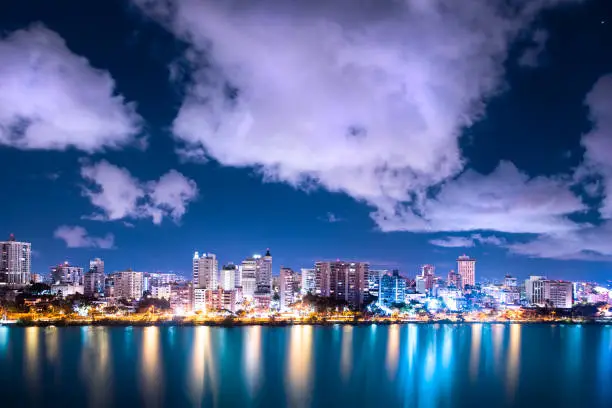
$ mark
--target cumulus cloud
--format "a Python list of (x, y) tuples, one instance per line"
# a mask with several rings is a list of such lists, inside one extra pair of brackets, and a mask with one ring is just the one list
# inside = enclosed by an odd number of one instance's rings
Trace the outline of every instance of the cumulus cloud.
[(57, 228), (54, 233), (54, 237), (60, 239), (64, 240), (68, 248), (89, 248), (112, 249), (114, 246), (114, 235), (109, 233), (104, 237), (94, 237), (89, 235), (85, 228), (78, 226), (70, 226), (64, 225)]
[(441, 185), (438, 192), (419, 199), (413, 205), (398, 207), (391, 215), (380, 210), (373, 216), (383, 231), (393, 231), (400, 230), (418, 232), (492, 230), (513, 233), (543, 233), (574, 230), (581, 227), (567, 218), (569, 214), (585, 211), (587, 207), (569, 190), (573, 181), (560, 178), (537, 177), (531, 178), (520, 172), (511, 162), (502, 162), (494, 172), (485, 176), (469, 169), (460, 176)]
[(88, 60), (71, 52), (62, 38), (56, 33), (40, 25), (34, 25), (29, 28), (13, 32), (6, 36), (0, 35), (0, 118), (0, 144), (23, 149), (49, 149), (64, 150), (72, 147), (89, 153), (108, 148), (118, 148), (134, 143), (141, 129), (141, 119), (132, 103), (128, 103), (123, 96), (116, 93), (114, 80), (107, 72), (92, 67)]
[(441, 247), (454, 248), (472, 247), (479, 243), (482, 245), (491, 245), (500, 246), (505, 245), (506, 241), (505, 239), (492, 235), (488, 236), (484, 236), (480, 234), (474, 234), (468, 237), (456, 236), (451, 236), (440, 239), (429, 240), (429, 242), (433, 245)]
[(257, 168), (267, 180), (285, 181), (299, 187), (316, 185), (332, 191), (344, 192), (391, 215), (398, 204), (412, 202), (415, 194), (457, 175), (464, 166), (458, 141), (463, 129), (479, 119), (486, 98), (498, 90), (509, 45), (521, 30), (527, 29), (540, 10), (571, 0), (479, 0), (470, 2), (470, 8), (455, 0), (403, 1), (379, 0), (366, 2), (309, 0), (291, 2), (272, 0), (258, 2), (133, 0), (146, 12), (192, 46), (186, 57), (192, 71), (185, 98), (172, 128), (182, 153), (189, 158), (206, 156), (229, 166)]
[(81, 176), (91, 185), (83, 189), (84, 195), (90, 199), (91, 203), (101, 211), (88, 216), (87, 218), (97, 220), (120, 220), (128, 218), (151, 218), (155, 224), (160, 224), (164, 217), (169, 217), (177, 223), (185, 213), (188, 204), (198, 197), (198, 189), (196, 183), (175, 170), (171, 170), (156, 181), (143, 182), (132, 176), (128, 170), (111, 164), (104, 160), (97, 163), (84, 165), (81, 170)]

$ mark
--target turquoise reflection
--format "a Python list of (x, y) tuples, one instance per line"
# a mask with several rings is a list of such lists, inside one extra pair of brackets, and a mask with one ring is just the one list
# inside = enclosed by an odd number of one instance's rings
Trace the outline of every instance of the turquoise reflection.
[(396, 374), (399, 362), (400, 333), (399, 325), (395, 324), (389, 325), (387, 336), (386, 364), (387, 373), (390, 380), (394, 379)]
[(342, 329), (341, 356), (341, 374), (343, 379), (346, 380), (350, 377), (351, 369), (352, 371), (353, 353), (353, 326), (344, 326)]
[(506, 365), (507, 369), (506, 375), (506, 379), (507, 401), (513, 401), (516, 393), (519, 376), (520, 360), (521, 332), (522, 326), (519, 324), (512, 324), (510, 327), (510, 335)]
[(260, 386), (260, 381), (261, 375), (260, 371), (262, 366), (261, 356), (262, 350), (262, 326), (252, 326), (245, 329), (244, 350), (244, 364), (247, 388), (251, 396), (254, 396), (257, 392)]
[(287, 389), (289, 401), (288, 405), (292, 407), (297, 407), (310, 406), (310, 398), (312, 382), (312, 363), (313, 341), (313, 327), (309, 325), (298, 325), (290, 328), (288, 357), (286, 367), (286, 377), (288, 380)]
[(82, 344), (79, 369), (80, 375), (84, 382), (89, 396), (88, 401), (89, 407), (101, 407), (110, 405), (108, 399), (112, 394), (111, 363), (109, 329), (102, 327), (85, 327), (81, 329), (81, 336)]
[(163, 380), (163, 365), (160, 356), (160, 331), (159, 327), (153, 326), (143, 328), (142, 344), (141, 347), (141, 373), (142, 395), (145, 402), (145, 406), (150, 407), (157, 407), (162, 406), (163, 390), (164, 381)]
[(5, 353), (7, 353), (9, 342), (9, 328), (5, 326), (0, 326), (0, 356), (4, 357)]
[(483, 325), (479, 323), (471, 324), (471, 335), (470, 358), (470, 375), (473, 382), (477, 380), (480, 367), (480, 359), (481, 351), (482, 337)]
[(52, 326), (45, 329), (45, 353), (47, 358), (51, 364), (59, 364), (58, 354), (59, 356), (59, 330), (55, 327)]

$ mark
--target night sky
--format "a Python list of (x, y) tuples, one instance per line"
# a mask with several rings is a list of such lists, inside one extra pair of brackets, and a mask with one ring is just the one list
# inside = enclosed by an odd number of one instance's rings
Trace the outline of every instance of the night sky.
[(413, 276), (421, 264), (433, 263), (441, 275), (454, 268), (456, 256), (466, 253), (477, 259), (477, 279), (538, 274), (564, 279), (608, 279), (612, 277), (612, 6), (608, 0), (428, 0), (296, 0), (220, 1), (192, 0), (70, 1), (23, 0), (4, 2), (0, 11), (0, 234), (33, 243), (33, 272), (47, 273), (50, 266), (65, 260), (84, 266), (91, 257), (104, 258), (108, 272), (125, 268), (190, 274), (192, 251), (216, 253), (223, 264), (271, 249), (275, 275), (281, 266), (310, 267), (316, 259), (363, 260)]

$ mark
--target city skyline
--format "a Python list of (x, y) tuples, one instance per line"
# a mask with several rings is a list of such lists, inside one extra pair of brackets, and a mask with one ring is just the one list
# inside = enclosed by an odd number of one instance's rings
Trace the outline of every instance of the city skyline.
[[(90, 258), (104, 258), (109, 271), (127, 269), (172, 272), (188, 277), (192, 274), (189, 255), (198, 250), (220, 255), (219, 263), (240, 262), (247, 256), (272, 247), (276, 276), (281, 265), (298, 270), (322, 259), (362, 260), (379, 269), (396, 269), (413, 277), (423, 264), (433, 264), (442, 275), (455, 267), (455, 258), (465, 252), (478, 260), (479, 278), (542, 275), (568, 280), (608, 281), (612, 268), (610, 192), (612, 175), (607, 159), (612, 128), (612, 54), (612, 12), (604, 0), (537, 0), (504, 14), (504, 1), (478, 1), (467, 11), (450, 2), (450, 13), (441, 12), (443, 0), (410, 10), (390, 0), (365, 2), (348, 16), (343, 11), (346, 2), (300, 1), (284, 8), (269, 0), (230, 9), (224, 2), (115, 0), (93, 4), (69, 0), (53, 7), (31, 0), (8, 5), (0, 17), (0, 76), (8, 80), (0, 98), (0, 161), (7, 172), (0, 185), (6, 199), (0, 200), (0, 241), (11, 234), (32, 244), (31, 271), (39, 274), (64, 261), (85, 267)], [(456, 39), (452, 47), (437, 46), (447, 38)], [(257, 28), (275, 21), (268, 32)]]

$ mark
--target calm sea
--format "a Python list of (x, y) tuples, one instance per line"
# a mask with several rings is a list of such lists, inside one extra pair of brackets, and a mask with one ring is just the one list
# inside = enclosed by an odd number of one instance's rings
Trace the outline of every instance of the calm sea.
[(612, 326), (514, 325), (491, 324), (455, 325), (410, 325), (312, 327), (314, 326), (218, 328), (213, 327), (75, 328), (34, 328), (0, 327), (0, 407), (137, 407), (182, 407), (195, 406), (218, 407), (467, 407), (581, 407), (612, 407)]

